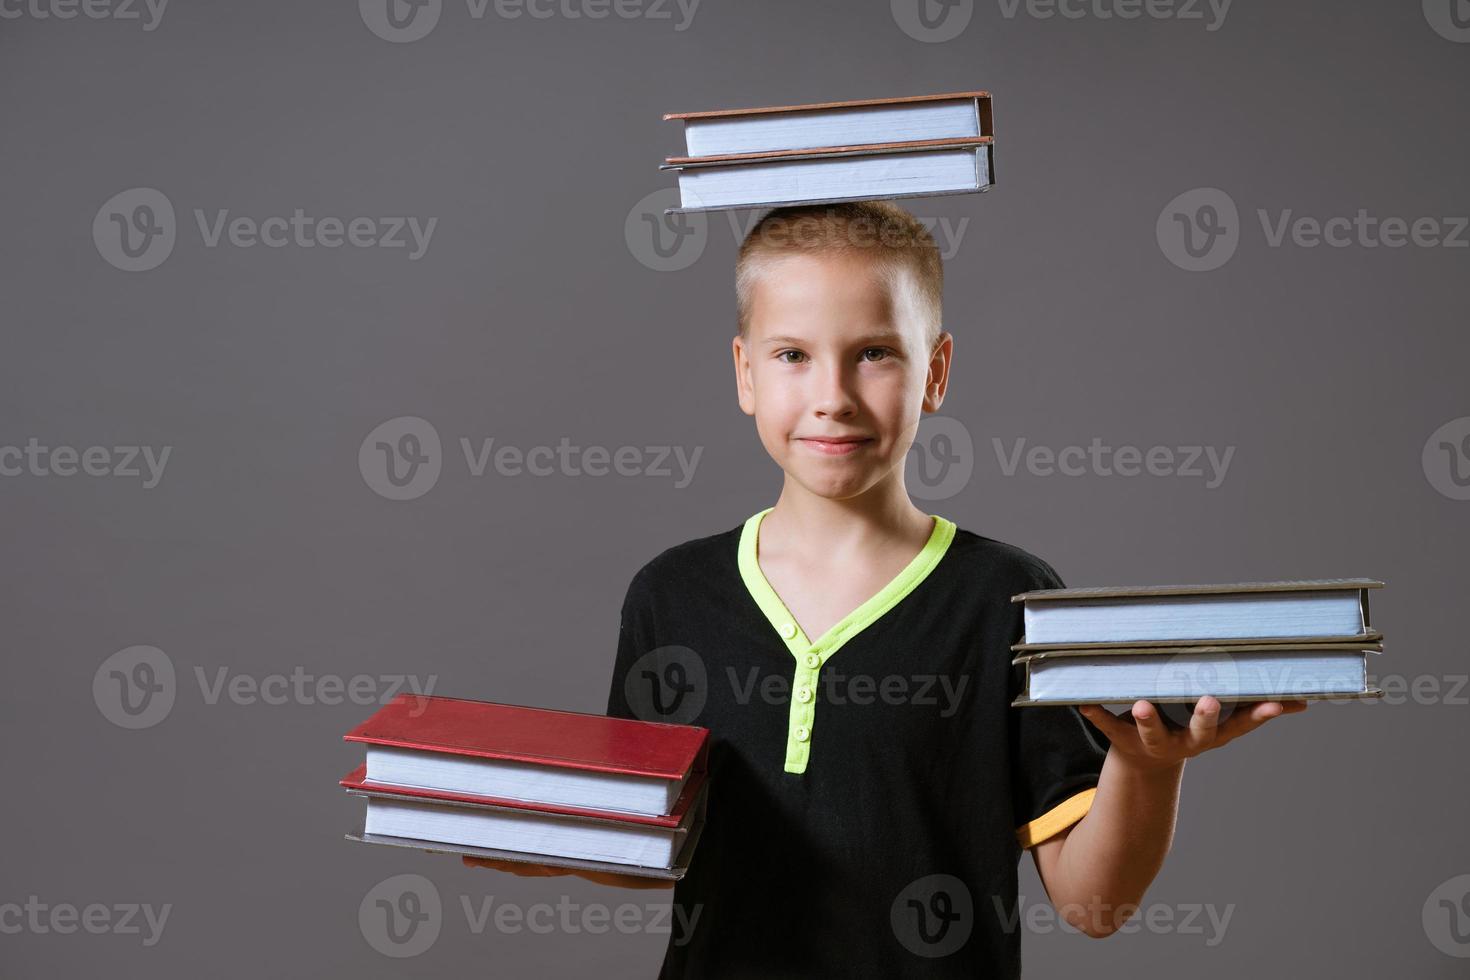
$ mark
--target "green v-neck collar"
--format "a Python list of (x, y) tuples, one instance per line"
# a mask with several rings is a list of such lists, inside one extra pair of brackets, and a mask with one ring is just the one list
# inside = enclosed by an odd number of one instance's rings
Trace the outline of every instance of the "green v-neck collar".
[(823, 663), (848, 640), (876, 621), (917, 587), (933, 570), (946, 552), (955, 535), (956, 525), (942, 516), (932, 515), (934, 527), (923, 548), (893, 579), (813, 641), (808, 638), (799, 624), (764, 575), (757, 560), (759, 527), (764, 518), (774, 506), (750, 516), (743, 526), (738, 548), (738, 566), (743, 581), (749, 593), (793, 655), (800, 661), (806, 654), (815, 654)]

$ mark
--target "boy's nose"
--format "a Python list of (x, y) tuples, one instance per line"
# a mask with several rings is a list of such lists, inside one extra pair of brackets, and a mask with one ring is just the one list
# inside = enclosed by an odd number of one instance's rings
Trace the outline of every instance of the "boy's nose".
[(820, 415), (828, 417), (841, 417), (852, 414), (856, 407), (856, 401), (851, 390), (851, 378), (841, 365), (834, 365), (821, 372), (817, 385), (814, 402), (814, 410)]

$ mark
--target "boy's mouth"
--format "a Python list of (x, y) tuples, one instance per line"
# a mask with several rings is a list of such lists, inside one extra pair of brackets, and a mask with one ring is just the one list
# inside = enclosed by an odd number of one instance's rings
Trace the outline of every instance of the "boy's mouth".
[(796, 440), (824, 455), (840, 456), (850, 454), (855, 452), (872, 441), (870, 437), (850, 436), (833, 436), (829, 437), (802, 437)]

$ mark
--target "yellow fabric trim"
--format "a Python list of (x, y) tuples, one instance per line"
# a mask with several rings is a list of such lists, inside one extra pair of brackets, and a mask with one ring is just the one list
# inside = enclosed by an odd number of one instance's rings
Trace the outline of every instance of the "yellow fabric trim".
[[(758, 563), (758, 538), (761, 521), (775, 507), (770, 507), (751, 516), (744, 524), (738, 548), (738, 567), (746, 588), (795, 659), (786, 748), (785, 772), (804, 773), (809, 756), (814, 718), (815, 690), (820, 669), (848, 639), (864, 630), (905, 597), (927, 577), (946, 552), (955, 535), (957, 525), (943, 517), (931, 514), (935, 526), (923, 548), (891, 581), (812, 642), (765, 577)], [(799, 699), (803, 689), (812, 692), (806, 701)], [(807, 664), (808, 656), (815, 654), (816, 664)]]
[(1097, 787), (1092, 787), (1074, 795), (1018, 829), (1016, 835), (1021, 847), (1025, 849), (1052, 837), (1082, 819), (1090, 809)]

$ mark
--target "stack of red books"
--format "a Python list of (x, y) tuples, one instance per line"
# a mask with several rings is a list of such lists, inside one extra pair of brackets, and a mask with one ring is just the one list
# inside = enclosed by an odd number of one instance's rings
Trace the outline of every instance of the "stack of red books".
[(708, 788), (708, 729), (696, 726), (646, 722), (581, 713), (435, 696), (400, 695), (343, 737), (366, 746), (366, 761), (339, 782), (351, 794), (366, 799), (363, 827), (346, 836), (354, 840), (572, 868), (676, 879), (685, 874), (704, 821)]

